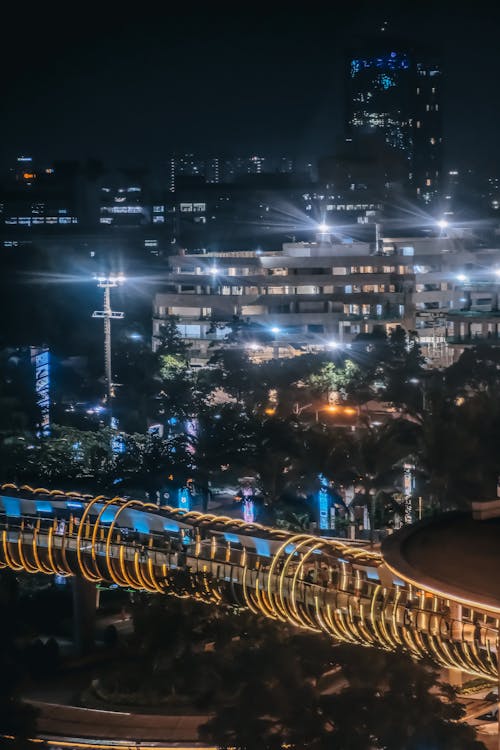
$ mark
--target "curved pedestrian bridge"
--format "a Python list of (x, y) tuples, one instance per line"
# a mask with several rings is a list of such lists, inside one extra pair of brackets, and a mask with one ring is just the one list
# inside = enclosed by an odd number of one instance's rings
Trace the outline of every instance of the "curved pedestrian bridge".
[(416, 581), (402, 580), (385, 562), (382, 555), (354, 542), (292, 533), (221, 516), (161, 507), (133, 499), (99, 497), (6, 484), (0, 486), (0, 566), (31, 573), (66, 576), (82, 576), (91, 583), (106, 582), (128, 588), (161, 594), (170, 594), (249, 608), (252, 612), (310, 630), (327, 633), (336, 640), (392, 650), (404, 648), (418, 658), (428, 657), (439, 665), (496, 681), (498, 677), (498, 646), (500, 610), (430, 590)]

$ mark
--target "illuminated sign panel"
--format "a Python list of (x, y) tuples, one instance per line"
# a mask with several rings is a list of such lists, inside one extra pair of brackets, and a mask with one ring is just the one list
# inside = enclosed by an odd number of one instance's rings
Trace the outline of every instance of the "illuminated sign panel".
[(404, 524), (411, 524), (413, 521), (413, 516), (412, 499), (415, 488), (414, 466), (411, 464), (405, 463), (403, 469), (404, 502)]
[(189, 490), (186, 486), (178, 490), (178, 500), (177, 507), (182, 510), (189, 511), (190, 509), (190, 495)]
[(319, 530), (328, 530), (330, 527), (330, 494), (328, 489), (329, 483), (325, 476), (320, 473), (319, 478), (321, 486), (318, 492), (318, 504)]
[(319, 515), (319, 527), (321, 530), (325, 530), (329, 528), (329, 498), (327, 489), (322, 487), (319, 491), (318, 495)]
[(34, 365), (35, 371), (35, 388), (37, 400), (37, 404), (40, 410), (40, 428), (38, 432), (39, 436), (45, 437), (50, 435), (50, 384), (49, 361), (49, 353), (48, 349), (42, 349), (31, 347), (31, 360)]

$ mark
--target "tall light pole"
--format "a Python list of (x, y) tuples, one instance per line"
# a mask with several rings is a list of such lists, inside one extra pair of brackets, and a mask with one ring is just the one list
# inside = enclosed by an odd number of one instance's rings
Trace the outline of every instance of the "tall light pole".
[(443, 237), (447, 236), (447, 232), (446, 231), (449, 226), (449, 222), (445, 219), (443, 218), (436, 222), (438, 227), (440, 230), (440, 234), (439, 236)]
[(112, 379), (111, 352), (111, 319), (123, 319), (124, 312), (113, 311), (111, 307), (110, 296), (110, 289), (116, 287), (125, 280), (122, 274), (117, 276), (97, 277), (98, 287), (103, 289), (104, 305), (104, 309), (100, 311), (93, 311), (92, 318), (102, 318), (104, 322), (104, 357), (105, 369), (106, 391), (106, 400), (111, 422), (112, 418), (111, 401), (114, 396), (114, 385)]
[(279, 345), (277, 340), (277, 336), (281, 333), (281, 328), (277, 326), (274, 326), (270, 329), (273, 334), (273, 359), (278, 359), (279, 357)]

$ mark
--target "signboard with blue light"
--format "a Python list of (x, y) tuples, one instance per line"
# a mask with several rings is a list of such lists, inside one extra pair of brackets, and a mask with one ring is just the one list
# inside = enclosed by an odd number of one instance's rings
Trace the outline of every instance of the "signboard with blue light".
[(50, 435), (50, 385), (49, 362), (49, 350), (31, 347), (31, 360), (35, 369), (35, 387), (37, 402), (40, 412), (40, 427), (37, 436), (46, 437)]
[(321, 486), (317, 494), (318, 510), (318, 525), (320, 530), (328, 530), (330, 527), (330, 502), (329, 481), (321, 473), (318, 478), (319, 478)]
[(327, 488), (321, 487), (318, 493), (319, 526), (319, 530), (327, 530), (329, 527), (329, 494)]
[(177, 507), (182, 510), (189, 511), (190, 509), (190, 500), (191, 498), (189, 490), (186, 486), (178, 490), (178, 500)]

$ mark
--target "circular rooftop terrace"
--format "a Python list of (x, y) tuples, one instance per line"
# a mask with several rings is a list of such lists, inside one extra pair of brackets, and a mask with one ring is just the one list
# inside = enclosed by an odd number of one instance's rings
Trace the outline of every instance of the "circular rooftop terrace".
[(386, 539), (382, 546), (382, 554), (387, 564), (403, 579), (422, 587), (460, 600), (464, 603), (500, 613), (500, 517), (490, 518), (486, 520), (474, 520), (471, 514), (454, 512), (445, 514), (430, 521), (423, 521), (407, 527)]

